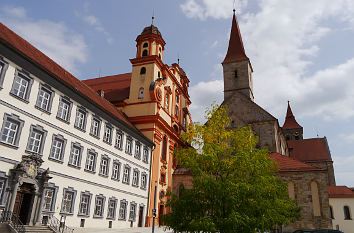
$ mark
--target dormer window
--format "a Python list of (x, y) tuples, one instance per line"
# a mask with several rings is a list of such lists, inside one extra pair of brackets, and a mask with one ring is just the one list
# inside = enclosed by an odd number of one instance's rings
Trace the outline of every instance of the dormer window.
[(140, 75), (142, 75), (146, 74), (146, 68), (144, 67), (143, 66), (140, 70)]
[(138, 99), (143, 99), (144, 97), (144, 88), (140, 88), (139, 91)]

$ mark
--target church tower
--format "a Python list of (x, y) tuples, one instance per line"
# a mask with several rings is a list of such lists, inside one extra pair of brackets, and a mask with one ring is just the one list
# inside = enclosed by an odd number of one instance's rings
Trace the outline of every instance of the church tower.
[(283, 126), (282, 129), (287, 141), (290, 140), (302, 140), (303, 138), (303, 127), (297, 123), (297, 122), (294, 115), (293, 115), (289, 102), (288, 103), (287, 112), (285, 121)]
[(251, 99), (252, 101), (254, 100), (253, 91), (252, 73), (253, 71), (250, 61), (245, 52), (240, 31), (235, 13), (235, 9), (234, 11), (231, 30), (228, 49), (227, 53), (223, 62), (222, 63), (223, 67), (224, 83), (224, 100), (231, 96), (236, 92), (239, 92)]

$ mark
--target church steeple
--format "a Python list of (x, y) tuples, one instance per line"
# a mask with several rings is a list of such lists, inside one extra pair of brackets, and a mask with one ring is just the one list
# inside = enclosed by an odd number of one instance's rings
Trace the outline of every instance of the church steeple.
[(289, 101), (288, 102), (287, 112), (286, 116), (285, 121), (282, 128), (283, 130), (283, 132), (286, 138), (286, 140), (296, 140), (303, 139), (303, 127), (297, 123), (295, 117), (292, 112)]
[(253, 102), (253, 87), (252, 72), (253, 72), (251, 64), (245, 52), (241, 35), (236, 15), (234, 10), (229, 43), (228, 50), (226, 54), (225, 58), (222, 63), (223, 67), (224, 79), (224, 99), (226, 99), (233, 95), (236, 92), (240, 93), (251, 99)]

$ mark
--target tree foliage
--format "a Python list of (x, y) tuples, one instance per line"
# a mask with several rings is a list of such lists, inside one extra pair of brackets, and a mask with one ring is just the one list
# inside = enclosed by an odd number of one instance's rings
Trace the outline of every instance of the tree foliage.
[(299, 215), (299, 210), (294, 201), (288, 198), (287, 185), (281, 180), (275, 176), (278, 170), (274, 161), (269, 159), (267, 150), (256, 148), (257, 140), (250, 127), (234, 129), (229, 129), (230, 119), (227, 115), (226, 107), (214, 105), (207, 112), (207, 123), (203, 125), (196, 123), (190, 125), (187, 132), (182, 135), (184, 142), (192, 147), (179, 148), (175, 151), (177, 160), (179, 165), (190, 170), (193, 180), (193, 188), (184, 190), (177, 195), (170, 193), (166, 204), (171, 208), (171, 212), (162, 218), (164, 224), (171, 228), (176, 232), (218, 232), (222, 233), (235, 232), (245, 233), (260, 230), (270, 229), (276, 224), (286, 224), (296, 219)]

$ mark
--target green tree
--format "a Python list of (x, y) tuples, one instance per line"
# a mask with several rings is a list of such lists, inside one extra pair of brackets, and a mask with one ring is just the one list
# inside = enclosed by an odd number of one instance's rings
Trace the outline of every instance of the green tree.
[(230, 119), (227, 115), (226, 106), (212, 105), (211, 109), (206, 112), (207, 123), (203, 125), (196, 123), (190, 125), (187, 132), (182, 135), (184, 142), (192, 147), (179, 148), (175, 151), (177, 160), (180, 166), (190, 169), (193, 180), (193, 188), (182, 190), (178, 196), (170, 193), (166, 205), (171, 208), (171, 212), (162, 218), (163, 223), (177, 232), (216, 232), (225, 233), (232, 232), (246, 233), (271, 229), (277, 224), (286, 224), (296, 220), (300, 212), (294, 201), (288, 198), (287, 186), (281, 179), (276, 177), (277, 165), (273, 160), (269, 159), (267, 150), (256, 148), (257, 140), (250, 127), (234, 129), (229, 128)]

